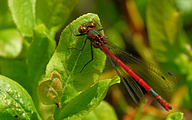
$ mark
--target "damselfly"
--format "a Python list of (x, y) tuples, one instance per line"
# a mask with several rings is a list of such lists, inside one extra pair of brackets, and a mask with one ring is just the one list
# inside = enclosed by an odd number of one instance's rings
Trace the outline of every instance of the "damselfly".
[[(138, 100), (141, 100), (144, 96), (142, 91), (138, 84), (139, 84), (148, 92), (168, 111), (172, 109), (172, 106), (156, 92), (155, 92), (153, 88), (148, 85), (148, 84), (153, 83), (155, 84), (156, 88), (165, 89), (163, 90), (169, 89), (176, 80), (172, 74), (172, 73), (166, 71), (161, 69), (155, 65), (151, 63), (143, 61), (122, 50), (119, 48), (105, 40), (109, 37), (103, 36), (100, 31), (104, 29), (101, 25), (94, 21), (90, 21), (90, 22), (85, 23), (81, 26), (80, 26), (78, 30), (80, 34), (76, 34), (74, 26), (73, 27), (74, 35), (77, 36), (87, 35), (86, 39), (85, 39), (84, 43), (80, 49), (74, 48), (80, 51), (82, 51), (87, 41), (87, 38), (90, 42), (91, 46), (91, 51), (92, 59), (87, 63), (86, 63), (82, 69), (83, 70), (87, 64), (88, 65), (93, 59), (93, 47), (95, 48), (99, 48), (106, 54), (110, 61), (113, 67), (116, 71), (125, 87), (135, 102), (138, 103)], [(128, 68), (128, 66), (124, 64), (128, 62), (132, 64)], [(100, 29), (96, 29), (97, 24), (101, 27)], [(113, 54), (116, 54), (121, 57), (117, 57)], [(148, 83), (146, 82), (144, 81), (148, 81)]]

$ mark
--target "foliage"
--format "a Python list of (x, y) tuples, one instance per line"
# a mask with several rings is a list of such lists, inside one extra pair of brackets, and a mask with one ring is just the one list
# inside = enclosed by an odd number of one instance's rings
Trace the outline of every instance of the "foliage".
[[(1, 119), (11, 119), (15, 118), (20, 119), (65, 119), (82, 119), (103, 100), (108, 90), (109, 86), (118, 82), (117, 78), (112, 79), (108, 79), (101, 81), (97, 81), (100, 74), (101, 74), (105, 64), (105, 55), (96, 49), (94, 52), (96, 58), (100, 58), (91, 63), (81, 74), (80, 71), (82, 68), (84, 61), (87, 61), (89, 57), (88, 46), (86, 46), (85, 51), (81, 52), (71, 49), (73, 47), (79, 47), (85, 38), (81, 36), (81, 40), (73, 35), (73, 30), (71, 25), (67, 26), (62, 33), (57, 48), (56, 47), (56, 43), (54, 37), (57, 31), (61, 29), (67, 18), (70, 14), (77, 1), (71, 1), (63, 0), (55, 2), (43, 0), (35, 1), (9, 0), (2, 5), (7, 6), (4, 10), (8, 14), (1, 14), (3, 19), (5, 15), (10, 15), (13, 19), (12, 24), (5, 25), (0, 32), (2, 34), (1, 39), (1, 62), (0, 60), (1, 68), (1, 92), (1, 110), (6, 109), (6, 111), (1, 111)], [(83, 16), (82, 16), (75, 21), (71, 23), (77, 28), (83, 23), (93, 19), (99, 21), (97, 14), (88, 14)], [(61, 11), (60, 9), (65, 9), (65, 11)]]
[[(179, 120), (183, 118), (188, 119), (186, 114), (191, 114), (192, 106), (192, 56), (191, 41), (192, 37), (191, 30), (192, 2), (185, 0), (163, 0), (159, 1), (153, 0), (127, 0), (123, 1), (101, 0), (95, 0), (91, 1), (87, 0), (82, 1), (74, 0), (2, 0), (0, 6), (0, 87), (1, 93), (0, 118), (5, 119), (11, 119), (15, 118), (20, 119), (88, 119), (127, 119), (165, 119), (170, 120), (177, 119)], [(177, 83), (174, 89), (163, 94), (170, 102), (173, 107), (173, 113), (168, 113), (150, 105), (151, 97), (145, 105), (145, 100), (139, 105), (138, 109), (131, 106), (131, 102), (126, 103), (127, 96), (123, 96), (115, 86), (112, 86), (107, 97), (106, 95), (110, 86), (119, 82), (119, 78), (115, 77), (115, 72), (111, 71), (109, 66), (105, 64), (106, 56), (98, 49), (94, 49), (94, 60), (80, 72), (83, 67), (91, 58), (90, 49), (90, 45), (86, 44), (85, 49), (81, 52), (71, 48), (81, 48), (86, 36), (74, 36), (72, 24), (74, 26), (76, 34), (78, 33), (78, 27), (84, 23), (94, 19), (104, 27), (105, 33), (109, 38), (109, 40), (118, 46), (140, 56), (149, 61), (157, 63), (172, 72), (177, 79)], [(113, 107), (113, 108), (106, 102), (101, 102), (105, 98)], [(105, 66), (104, 74), (100, 75), (103, 71)]]
[(173, 113), (168, 116), (167, 116), (166, 120), (182, 120), (183, 118), (183, 113), (179, 112), (174, 112), (176, 113)]

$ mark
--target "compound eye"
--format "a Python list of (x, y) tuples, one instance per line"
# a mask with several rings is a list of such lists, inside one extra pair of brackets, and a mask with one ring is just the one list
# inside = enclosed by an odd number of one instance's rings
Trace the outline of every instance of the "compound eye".
[(86, 27), (80, 26), (78, 30), (80, 34), (81, 33), (84, 33), (86, 31)]
[(94, 21), (90, 21), (90, 26), (95, 27), (96, 26), (96, 22)]

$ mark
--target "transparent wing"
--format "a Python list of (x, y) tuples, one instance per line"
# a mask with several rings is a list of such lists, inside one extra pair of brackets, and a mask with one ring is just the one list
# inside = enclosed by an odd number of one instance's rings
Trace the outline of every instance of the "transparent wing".
[[(121, 79), (121, 80), (125, 87), (128, 92), (132, 98), (135, 103), (138, 104), (138, 102), (142, 100), (144, 97), (144, 95), (141, 89), (136, 81), (120, 66), (112, 59), (105, 53), (108, 59), (112, 65), (113, 69), (114, 68)], [(102, 50), (102, 47), (101, 48)]]
[(109, 42), (106, 44), (109, 49), (110, 47), (110, 51), (116, 55), (117, 57), (118, 58), (123, 62), (139, 76), (149, 85), (153, 88), (157, 90), (169, 90), (172, 86), (176, 84), (176, 80), (174, 76), (170, 73), (154, 64), (144, 60), (138, 59), (140, 58), (135, 57), (130, 53), (126, 52), (113, 44)]

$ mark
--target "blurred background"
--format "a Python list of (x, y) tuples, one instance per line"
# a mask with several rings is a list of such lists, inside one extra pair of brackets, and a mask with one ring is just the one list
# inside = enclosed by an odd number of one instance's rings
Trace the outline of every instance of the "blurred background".
[[(170, 72), (176, 77), (176, 84), (171, 89), (167, 90), (158, 89), (158, 92), (172, 105), (173, 109), (169, 113), (161, 107), (152, 96), (145, 92), (145, 99), (137, 106), (133, 101), (125, 89), (121, 84), (113, 85), (109, 90), (105, 100), (95, 109), (101, 114), (106, 112), (99, 109), (102, 108), (111, 109), (111, 115), (117, 117), (118, 119), (129, 120), (135, 119), (142, 120), (160, 120), (165, 119), (167, 115), (176, 112), (182, 112), (184, 115), (184, 120), (190, 120), (192, 117), (192, 50), (191, 46), (192, 40), (192, 0), (161, 0), (161, 2), (154, 0), (79, 0), (79, 2), (74, 2), (69, 11), (61, 10), (64, 11), (58, 21), (54, 21), (53, 26), (55, 31), (59, 30), (55, 36), (57, 43), (59, 42), (60, 36), (61, 33), (66, 26), (78, 17), (88, 13), (97, 13), (100, 19), (101, 24), (104, 28), (104, 33), (110, 39), (107, 39), (122, 49), (129, 52), (135, 56), (153, 63)], [(3, 56), (8, 61), (14, 58), (18, 57), (17, 59), (25, 61), (26, 53), (20, 51), (26, 51), (28, 46), (29, 46), (26, 41), (31, 42), (32, 38), (24, 34), (25, 39), (24, 44), (19, 32), (15, 30), (17, 26), (14, 23), (9, 12), (10, 12), (7, 4), (7, 0), (1, 0), (0, 17), (0, 30), (7, 29), (7, 28), (12, 30), (8, 32), (6, 31), (0, 32), (0, 38), (12, 39), (13, 41), (5, 43), (0, 40), (0, 60), (4, 60)], [(110, 64), (108, 60), (103, 73), (99, 79), (101, 80), (109, 78), (112, 78), (117, 75), (115, 71)], [(9, 71), (9, 69), (0, 69), (0, 73), (12, 73), (4, 76), (11, 76), (26, 79), (22, 76), (14, 76), (15, 71)], [(5, 48), (9, 54), (2, 52), (3, 44), (12, 44), (6, 48)], [(5, 65), (0, 62), (2, 68), (11, 68), (14, 64)], [(37, 0), (40, 5), (47, 0)], [(15, 68), (23, 66), (16, 62)], [(38, 10), (43, 12), (44, 6)], [(159, 87), (155, 83), (152, 87)], [(71, 14), (70, 13), (73, 6), (74, 8)], [(14, 35), (15, 36), (20, 36), (13, 39)], [(13, 48), (14, 44), (17, 48)], [(46, 23), (44, 19), (42, 21)], [(22, 72), (26, 72), (27, 70)]]
[[(179, 111), (184, 113), (184, 119), (189, 120), (192, 116), (192, 61), (192, 51), (191, 47), (192, 31), (192, 1), (186, 0), (169, 0), (167, 1), (163, 0), (160, 4), (151, 0), (84, 0), (80, 0), (70, 16), (66, 25), (79, 16), (90, 12), (98, 14), (101, 20), (101, 23), (104, 28), (104, 32), (109, 38), (108, 40), (123, 49), (142, 59), (155, 63), (174, 74), (176, 78), (176, 83), (173, 88), (166, 92), (160, 90), (161, 95), (169, 101), (173, 108), (169, 113), (154, 100), (150, 94), (145, 94), (146, 98), (142, 104), (138, 107), (131, 99), (127, 92), (121, 84), (112, 86), (109, 91), (105, 99), (114, 109), (119, 119), (130, 120), (130, 119), (151, 120), (165, 119), (168, 114)], [(115, 70), (111, 68), (109, 61), (107, 61), (105, 70), (99, 79), (113, 78), (116, 74)]]

